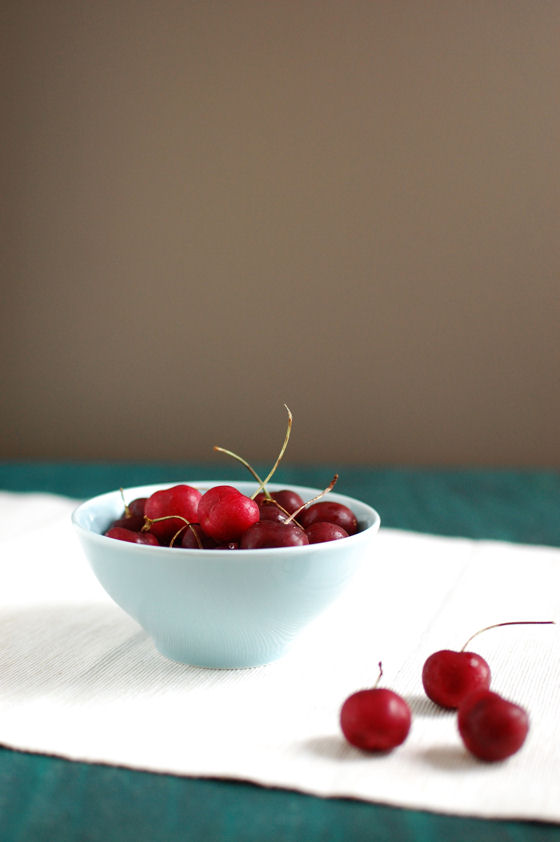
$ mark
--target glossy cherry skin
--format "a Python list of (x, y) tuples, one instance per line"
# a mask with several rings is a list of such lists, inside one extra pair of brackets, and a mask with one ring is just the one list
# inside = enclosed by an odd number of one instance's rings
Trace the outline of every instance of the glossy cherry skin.
[[(300, 495), (296, 492), (288, 489), (283, 489), (283, 490), (272, 492), (270, 496), (280, 504), (284, 510), (291, 514), (304, 505), (304, 502)], [(265, 494), (262, 492), (256, 495), (255, 500), (258, 504), (260, 506), (263, 501), (267, 499)]]
[(231, 542), (237, 542), (245, 531), (255, 523), (259, 521), (260, 514), (258, 504), (232, 486), (223, 485), (211, 488), (201, 498), (198, 511), (198, 520), (204, 532), (212, 538), (219, 544), (227, 544)]
[(260, 519), (261, 520), (284, 522), (289, 516), (285, 511), (276, 504), (276, 502), (264, 499), (259, 503)]
[(168, 543), (172, 538), (185, 524), (185, 520), (192, 522), (198, 522), (198, 507), (202, 494), (196, 489), (183, 483), (167, 489), (162, 489), (153, 493), (145, 503), (144, 516), (153, 520), (164, 517), (168, 519), (150, 524), (150, 532), (155, 535), (161, 543)]
[(331, 501), (320, 501), (310, 506), (302, 511), (297, 518), (304, 528), (310, 527), (312, 523), (319, 521), (333, 523), (343, 528), (350, 535), (356, 533), (358, 528), (357, 520), (350, 508), (342, 504)]
[(137, 498), (132, 501), (128, 505), (119, 518), (112, 522), (109, 528), (118, 527), (126, 528), (132, 531), (140, 531), (144, 523), (144, 509), (147, 498)]
[(175, 546), (177, 546), (188, 549), (210, 549), (216, 547), (216, 542), (203, 532), (199, 524), (191, 524), (190, 526), (186, 526)]
[(447, 650), (441, 650), (432, 654), (425, 662), (422, 673), (422, 681), (426, 693), (431, 700), (444, 708), (455, 709), (469, 695), (479, 690), (488, 690), (491, 680), (491, 673), (489, 665), (480, 655), (470, 652)]
[(105, 536), (112, 538), (133, 543), (158, 546), (159, 542), (155, 535), (148, 532), (137, 532), (121, 527), (113, 527), (105, 532)]
[(303, 529), (292, 523), (287, 524), (276, 521), (260, 521), (253, 525), (242, 535), (240, 543), (240, 549), (257, 549), (290, 546), (300, 546), (309, 544), (309, 540)]
[(477, 758), (487, 761), (497, 761), (505, 759), (518, 751), (525, 741), (529, 728), (529, 718), (525, 709), (494, 692), (488, 690), (475, 693), (466, 698), (459, 707), (457, 717), (459, 732), (466, 748)]
[(305, 531), (308, 537), (310, 544), (327, 542), (349, 537), (347, 531), (336, 524), (317, 521), (308, 526)]
[(386, 688), (363, 689), (348, 697), (341, 708), (340, 717), (340, 726), (347, 741), (358, 748), (368, 751), (388, 751), (403, 743), (409, 732), (411, 724), (411, 712), (408, 704), (401, 696)]
[(121, 517), (113, 521), (109, 528), (125, 528), (131, 531), (137, 532), (141, 530), (144, 524), (144, 515), (133, 515), (127, 516), (124, 513)]

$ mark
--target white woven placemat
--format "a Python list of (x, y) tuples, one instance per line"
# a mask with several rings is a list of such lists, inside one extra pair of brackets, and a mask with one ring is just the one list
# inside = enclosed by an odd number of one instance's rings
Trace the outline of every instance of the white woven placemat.
[[(518, 626), (486, 632), (470, 647), (490, 661), (494, 689), (528, 708), (532, 726), (523, 749), (505, 762), (489, 765), (473, 759), (461, 745), (454, 714), (438, 710), (425, 698), (420, 681), (424, 658), (439, 648), (459, 648), (473, 632), (491, 623), (525, 619), (560, 619), (560, 550), (381, 530), (371, 558), (346, 594), (304, 634), (299, 644), (281, 661), (254, 670), (214, 671), (175, 664), (159, 655), (143, 630), (108, 599), (91, 572), (69, 522), (74, 501), (50, 495), (0, 493), (0, 744), (17, 749), (181, 775), (240, 779), (325, 796), (341, 796), (460, 815), (560, 821), (560, 626)], [(384, 666), (384, 684), (407, 697), (414, 714), (408, 741), (389, 755), (368, 756), (345, 744), (338, 727), (339, 708), (349, 693), (374, 683), (380, 659)]]

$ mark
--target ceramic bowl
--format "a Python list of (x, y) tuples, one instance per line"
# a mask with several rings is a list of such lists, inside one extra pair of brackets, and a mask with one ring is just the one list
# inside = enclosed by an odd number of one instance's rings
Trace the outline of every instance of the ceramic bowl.
[[(242, 668), (263, 665), (284, 655), (307, 625), (325, 610), (343, 592), (362, 562), (373, 562), (373, 542), (380, 525), (379, 515), (374, 509), (359, 500), (331, 492), (327, 499), (345, 504), (353, 510), (358, 520), (360, 532), (340, 540), (297, 547), (245, 550), (182, 549), (133, 544), (107, 537), (102, 534), (112, 520), (120, 516), (123, 506), (120, 490), (93, 497), (79, 505), (73, 513), (72, 520), (88, 560), (98, 580), (113, 600), (145, 629), (162, 655), (179, 662), (213, 668)], [(249, 496), (258, 488), (254, 482), (189, 482), (202, 491), (214, 485), (230, 484)], [(161, 484), (124, 489), (125, 499), (129, 501), (177, 483)], [(289, 485), (307, 501), (319, 493), (318, 489)], [(267, 486), (271, 492), (288, 486), (271, 483)]]

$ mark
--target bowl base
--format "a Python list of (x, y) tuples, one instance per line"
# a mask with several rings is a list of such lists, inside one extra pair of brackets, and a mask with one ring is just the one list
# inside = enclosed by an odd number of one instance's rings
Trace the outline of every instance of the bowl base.
[(190, 653), (182, 649), (162, 645), (159, 641), (153, 640), (155, 647), (161, 655), (169, 660), (185, 665), (204, 669), (227, 670), (255, 669), (273, 663), (286, 655), (288, 650), (272, 653), (251, 656), (246, 656), (242, 658), (215, 656), (209, 655), (205, 657), (195, 653)]

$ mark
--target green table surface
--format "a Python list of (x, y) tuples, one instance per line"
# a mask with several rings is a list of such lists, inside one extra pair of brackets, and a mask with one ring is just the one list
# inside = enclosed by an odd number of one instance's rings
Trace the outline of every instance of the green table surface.
[[(536, 822), (492, 821), (441, 815), (343, 799), (322, 799), (287, 790), (269, 789), (242, 782), (181, 778), (0, 749), (0, 842), (119, 840), (125, 842), (241, 840), (323, 842), (350, 840), (419, 840), (423, 842), (507, 840), (514, 842), (538, 842), (560, 838), (560, 826)], [(340, 479), (336, 490), (365, 500), (380, 511), (383, 526), (439, 534), (560, 546), (560, 472), (552, 471), (455, 469), (447, 470), (338, 467)], [(114, 488), (161, 482), (245, 479), (237, 465), (220, 462), (209, 464), (0, 463), (0, 490), (53, 492), (82, 499)], [(331, 478), (333, 467), (284, 465), (279, 469), (274, 481), (324, 487)]]

